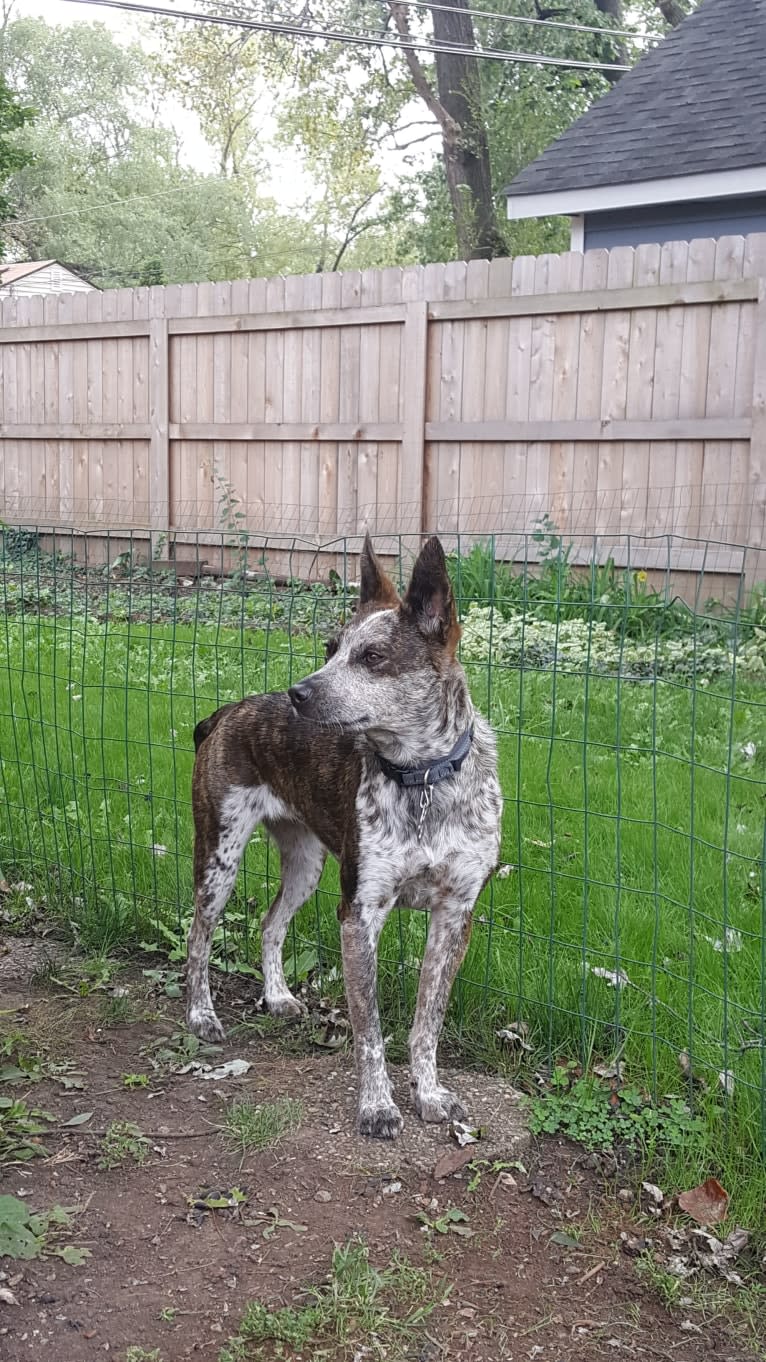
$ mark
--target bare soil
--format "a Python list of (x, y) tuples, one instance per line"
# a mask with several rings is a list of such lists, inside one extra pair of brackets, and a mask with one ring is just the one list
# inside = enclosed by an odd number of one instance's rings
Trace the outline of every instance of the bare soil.
[[(389, 1351), (389, 1359), (572, 1362), (605, 1356), (742, 1362), (758, 1354), (725, 1315), (665, 1309), (619, 1237), (647, 1235), (637, 1201), (627, 1199), (628, 1176), (605, 1178), (603, 1169), (564, 1141), (529, 1141), (518, 1096), (502, 1078), (471, 1073), (450, 1075), (486, 1135), (470, 1152), (485, 1161), (478, 1183), (467, 1165), (439, 1178), (443, 1156), (460, 1157), (448, 1131), (420, 1125), (408, 1105), (404, 1071), (396, 1070), (397, 1093), (406, 1114), (406, 1134), (395, 1146), (362, 1140), (353, 1133), (354, 1070), (347, 1050), (312, 1052), (288, 1024), (270, 1025), (254, 1016), (221, 1048), (220, 1061), (241, 1057), (253, 1065), (243, 1077), (219, 1082), (153, 1068), (147, 1046), (182, 1031), (181, 1004), (153, 991), (137, 970), (120, 976), (117, 999), (113, 983), (83, 999), (53, 982), (33, 983), (40, 948), (10, 940), (0, 961), (0, 1035), (21, 1030), (50, 1061), (66, 1061), (82, 1072), (83, 1089), (65, 1090), (57, 1079), (0, 1088), (1, 1095), (19, 1095), (56, 1117), (45, 1144), (50, 1156), (3, 1170), (0, 1193), (22, 1196), (35, 1211), (57, 1205), (81, 1207), (67, 1240), (91, 1250), (83, 1266), (70, 1266), (57, 1257), (0, 1263), (17, 1304), (0, 1304), (0, 1356), (4, 1361), (93, 1362), (107, 1355), (123, 1360), (130, 1348), (156, 1349), (163, 1362), (215, 1362), (251, 1300), (277, 1306), (298, 1303), (306, 1286), (326, 1280), (333, 1246), (360, 1235), (376, 1265), (385, 1266), (396, 1252), (432, 1274), (435, 1297), (449, 1283), (448, 1299), (431, 1316), (416, 1348)], [(285, 1095), (302, 1103), (302, 1124), (273, 1147), (244, 1152), (225, 1141), (220, 1129), (229, 1102), (246, 1097), (263, 1104)], [(118, 1168), (101, 1168), (103, 1133), (115, 1122), (132, 1121), (150, 1140), (141, 1166), (129, 1154)], [(450, 1206), (463, 1210), (471, 1237), (423, 1229), (418, 1213), (434, 1221)], [(238, 1187), (248, 1198), (235, 1210), (199, 1207), (200, 1193), (227, 1193)], [(243, 1018), (235, 997), (222, 1012), (229, 1026)], [(298, 1356), (265, 1343), (251, 1357)], [(125, 1074), (148, 1074), (148, 1087), (126, 1089)], [(87, 1110), (94, 1113), (84, 1125), (66, 1128), (62, 1123)], [(491, 1168), (499, 1160), (522, 1163), (526, 1171)], [(337, 1357), (371, 1356), (363, 1348)]]

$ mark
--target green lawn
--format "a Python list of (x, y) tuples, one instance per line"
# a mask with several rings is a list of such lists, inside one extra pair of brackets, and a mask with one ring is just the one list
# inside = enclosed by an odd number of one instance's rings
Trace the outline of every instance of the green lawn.
[[(695, 1075), (708, 1084), (709, 1141), (682, 1154), (691, 1174), (717, 1172), (739, 1188), (752, 1213), (766, 1186), (754, 1156), (766, 1150), (766, 934), (763, 893), (766, 714), (763, 684), (725, 677), (697, 687), (671, 680), (638, 681), (476, 664), (468, 667), (474, 697), (498, 729), (505, 805), (502, 873), (482, 896), (469, 955), (453, 998), (448, 1034), (479, 1058), (496, 1052), (495, 1029), (524, 1020), (540, 1061), (550, 1054), (609, 1059), (620, 1052), (629, 1075), (659, 1095), (684, 1092), (678, 1052), (688, 1050)], [(278, 628), (244, 632), (224, 624), (98, 622), (85, 616), (10, 613), (0, 634), (0, 789), (8, 811), (0, 824), (0, 873), (9, 881), (26, 880), (65, 921), (74, 923), (87, 950), (105, 952), (132, 941), (179, 944), (190, 913), (192, 828), (189, 802), (193, 725), (221, 702), (260, 689), (279, 689), (316, 666), (323, 640)], [(217, 953), (258, 969), (257, 923), (275, 886), (276, 855), (256, 836)], [(328, 866), (320, 892), (298, 918), (288, 964), (299, 977), (311, 969), (324, 991), (338, 990), (335, 866)], [(398, 1037), (411, 1009), (425, 925), (419, 915), (400, 914), (384, 932), (381, 995), (389, 1029)], [(595, 969), (625, 972), (629, 982), (614, 988)], [(721, 1072), (733, 1075), (733, 1099), (723, 1100)]]

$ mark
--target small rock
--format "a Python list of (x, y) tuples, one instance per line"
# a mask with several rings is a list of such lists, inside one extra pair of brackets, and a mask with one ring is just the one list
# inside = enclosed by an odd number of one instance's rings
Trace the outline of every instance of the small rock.
[(623, 1202), (628, 1203), (633, 1203), (634, 1195), (630, 1188), (621, 1188), (618, 1192), (618, 1199)]
[(331, 1201), (332, 1197), (330, 1192), (324, 1189), (320, 1189), (315, 1193), (314, 1200), (317, 1202), (327, 1203)]

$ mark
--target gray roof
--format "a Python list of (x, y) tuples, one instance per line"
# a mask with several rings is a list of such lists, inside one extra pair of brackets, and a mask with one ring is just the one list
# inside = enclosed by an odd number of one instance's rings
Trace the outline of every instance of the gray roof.
[(513, 197), (588, 188), (766, 165), (766, 0), (703, 0), (702, 4), (620, 80), (538, 158), (518, 174), (505, 192)]

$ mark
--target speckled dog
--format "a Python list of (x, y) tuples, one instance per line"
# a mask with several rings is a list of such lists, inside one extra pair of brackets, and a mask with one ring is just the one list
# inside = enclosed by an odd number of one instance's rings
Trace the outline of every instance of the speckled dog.
[(339, 909), (345, 988), (353, 1031), (359, 1089), (358, 1118), (362, 1134), (393, 1139), (403, 1127), (386, 1070), (376, 992), (378, 938), (388, 914), (397, 905), (431, 911), (410, 1046), (412, 1096), (416, 1111), (424, 1121), (439, 1122), (464, 1115), (458, 1097), (438, 1082), (436, 1050), (454, 977), (467, 949), (475, 901), (498, 861), (501, 806), (494, 735), (474, 709), (456, 650), (460, 633), (442, 546), (434, 537), (423, 546), (403, 600), (381, 568), (368, 539), (362, 552), (360, 602), (354, 617), (328, 645), (325, 665), (285, 693), (254, 696), (222, 708), (195, 729), (196, 758), (193, 778), (195, 915), (189, 939), (187, 977), (187, 1020), (191, 1032), (210, 1040), (224, 1035), (210, 996), (208, 969), (212, 932), (232, 889), (243, 852), (257, 824), (262, 824), (281, 853), (281, 887), (261, 925), (265, 1000), (272, 1014), (299, 1014), (301, 1006), (287, 988), (281, 960), (289, 921), (317, 886), (328, 851), (340, 862), (342, 897)]

